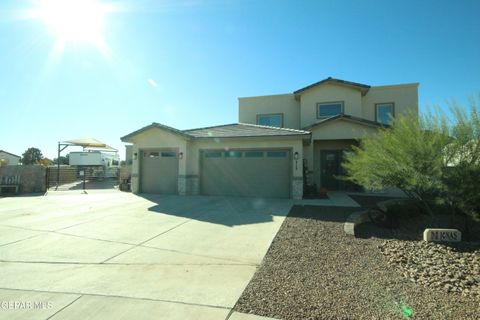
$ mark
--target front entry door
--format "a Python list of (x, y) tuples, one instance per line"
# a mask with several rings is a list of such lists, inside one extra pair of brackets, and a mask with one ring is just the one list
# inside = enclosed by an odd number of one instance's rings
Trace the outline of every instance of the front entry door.
[(343, 156), (343, 150), (320, 150), (321, 167), (321, 181), (320, 186), (328, 189), (329, 190), (337, 190), (344, 186), (342, 182), (335, 177), (341, 175), (343, 171), (341, 167), (341, 164)]

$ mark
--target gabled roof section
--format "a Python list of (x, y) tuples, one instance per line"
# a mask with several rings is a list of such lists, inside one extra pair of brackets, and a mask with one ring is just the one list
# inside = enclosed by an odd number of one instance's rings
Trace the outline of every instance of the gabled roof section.
[(121, 137), (121, 141), (125, 142), (129, 142), (127, 140), (141, 133), (153, 128), (156, 128), (164, 130), (174, 134), (182, 136), (186, 138), (191, 138), (193, 137), (189, 135), (180, 130), (159, 123), (153, 122), (153, 123), (140, 129), (133, 132), (125, 136)]
[(257, 137), (290, 136), (310, 136), (310, 132), (302, 130), (298, 130), (286, 128), (281, 128), (275, 127), (241, 123), (231, 124), (187, 130), (183, 132), (196, 138), (230, 138)]
[(333, 121), (339, 119), (368, 126), (372, 127), (381, 128), (386, 128), (390, 127), (389, 125), (385, 125), (377, 122), (361, 118), (349, 115), (341, 114), (339, 115), (334, 116), (326, 118), (325, 118), (311, 125), (304, 128), (302, 129), (306, 130), (310, 130), (317, 127), (322, 125)]
[(307, 90), (323, 84), (330, 83), (344, 86), (349, 87), (360, 90), (363, 96), (367, 93), (371, 86), (367, 85), (358, 83), (339, 79), (331, 78), (333, 77), (329, 77), (325, 79), (295, 91), (294, 92), (295, 96), (301, 94), (305, 91)]
[(10, 155), (14, 157), (21, 158), (20, 156), (13, 154), (4, 150), (0, 150), (0, 152), (2, 152), (6, 154)]

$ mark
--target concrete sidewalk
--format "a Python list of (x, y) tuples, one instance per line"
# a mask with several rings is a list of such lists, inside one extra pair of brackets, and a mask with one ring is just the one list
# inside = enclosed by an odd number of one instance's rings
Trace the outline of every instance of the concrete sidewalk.
[(100, 190), (83, 194), (77, 191), (51, 192), (46, 196), (0, 198), (0, 319), (241, 319), (267, 319), (260, 317), (230, 312), (256, 270), (294, 201), (288, 200), (213, 197), (141, 196), (115, 191)]
[(328, 199), (310, 199), (296, 200), (294, 204), (304, 205), (327, 206), (353, 207), (360, 207), (360, 205), (351, 198), (350, 198), (346, 192), (342, 191), (329, 191), (328, 194)]

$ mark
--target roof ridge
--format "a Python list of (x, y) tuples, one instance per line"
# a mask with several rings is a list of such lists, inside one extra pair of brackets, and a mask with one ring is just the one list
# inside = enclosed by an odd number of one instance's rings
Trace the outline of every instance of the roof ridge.
[(333, 82), (349, 86), (354, 86), (369, 90), (372, 87), (369, 85), (359, 83), (346, 80), (339, 79), (337, 78), (329, 77), (324, 79), (304, 87), (293, 92), (295, 94), (297, 94), (314, 87), (324, 83), (331, 82)]
[(344, 119), (352, 121), (358, 122), (372, 126), (379, 127), (386, 126), (371, 120), (366, 119), (346, 114), (340, 114), (333, 116), (322, 119), (308, 126), (304, 127), (305, 130), (309, 130), (313, 128), (326, 122), (332, 121), (338, 119)]
[(216, 128), (229, 126), (239, 124), (237, 123), (231, 123), (229, 124), (219, 125), (203, 127), (188, 129), (184, 130), (180, 130), (185, 133), (185, 132), (192, 131), (208, 129), (212, 128)]
[(255, 127), (266, 128), (268, 129), (281, 130), (293, 132), (303, 133), (308, 132), (304, 130), (295, 129), (291, 128), (279, 127), (270, 126), (254, 124), (246, 123), (242, 123), (241, 122), (237, 123), (240, 125), (245, 125)]

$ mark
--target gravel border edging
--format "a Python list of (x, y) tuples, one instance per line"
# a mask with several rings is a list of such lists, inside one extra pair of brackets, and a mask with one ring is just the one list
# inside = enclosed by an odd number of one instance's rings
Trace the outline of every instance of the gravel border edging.
[(344, 232), (349, 235), (355, 236), (355, 230), (356, 226), (362, 223), (369, 222), (371, 221), (369, 214), (370, 214), (370, 210), (363, 210), (365, 211), (361, 211), (355, 212), (349, 215), (346, 222), (344, 224)]

